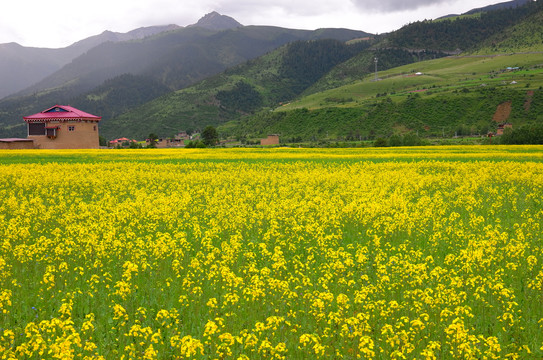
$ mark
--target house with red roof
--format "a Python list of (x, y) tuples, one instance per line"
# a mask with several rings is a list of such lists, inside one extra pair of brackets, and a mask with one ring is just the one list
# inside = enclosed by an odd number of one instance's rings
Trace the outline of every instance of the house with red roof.
[(125, 137), (120, 137), (122, 138), (119, 138), (109, 141), (109, 147), (130, 147), (130, 144), (133, 143), (137, 143), (137, 141), (133, 139), (129, 139)]
[(23, 117), (28, 126), (28, 139), (34, 140), (34, 147), (40, 149), (99, 149), (99, 144), (98, 123), (101, 119), (101, 117), (90, 114), (70, 106), (60, 105), (56, 105), (39, 113)]

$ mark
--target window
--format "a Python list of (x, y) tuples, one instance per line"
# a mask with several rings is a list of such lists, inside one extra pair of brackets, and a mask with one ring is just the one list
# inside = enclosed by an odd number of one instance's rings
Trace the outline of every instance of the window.
[(68, 131), (75, 131), (75, 126), (68, 126)]
[(94, 125), (93, 130), (96, 131), (97, 131), (97, 127), (98, 126)]
[(52, 127), (48, 128), (46, 126), (46, 136), (53, 139), (57, 137), (56, 132), (57, 128), (56, 127)]
[(28, 123), (28, 135), (45, 135), (45, 123)]

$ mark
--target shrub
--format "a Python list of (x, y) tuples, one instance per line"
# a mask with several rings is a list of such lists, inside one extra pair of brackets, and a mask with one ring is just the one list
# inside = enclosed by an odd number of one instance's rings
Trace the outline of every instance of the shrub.
[(500, 139), (500, 143), (505, 144), (543, 144), (543, 125), (532, 125), (523, 126), (517, 129), (506, 129), (504, 133)]
[(387, 147), (388, 145), (387, 139), (379, 137), (374, 142), (373, 146), (376, 147)]

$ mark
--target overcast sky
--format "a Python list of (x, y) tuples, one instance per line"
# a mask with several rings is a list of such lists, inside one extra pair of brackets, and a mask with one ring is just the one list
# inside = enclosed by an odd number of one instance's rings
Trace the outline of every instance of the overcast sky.
[(270, 25), (298, 29), (314, 29), (326, 27), (339, 27), (365, 31), (371, 33), (382, 33), (395, 30), (410, 22), (427, 19), (433, 19), (450, 13), (462, 13), (471, 9), (501, 2), (506, 0), (293, 0), (96, 0), (90, 1), (68, 0), (5, 0), (0, 7), (0, 43), (16, 42), (24, 46), (47, 47), (55, 48), (67, 46), (81, 39), (109, 30), (117, 32), (126, 32), (142, 26), (173, 24), (184, 26), (195, 23), (203, 16), (212, 11), (231, 16), (244, 25)]

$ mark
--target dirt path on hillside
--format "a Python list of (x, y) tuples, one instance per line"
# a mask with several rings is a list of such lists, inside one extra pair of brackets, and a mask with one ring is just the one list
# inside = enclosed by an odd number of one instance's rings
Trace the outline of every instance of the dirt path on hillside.
[(498, 123), (505, 123), (508, 119), (511, 113), (512, 109), (512, 101), (508, 101), (497, 106), (496, 112), (495, 113), (492, 120)]
[(526, 112), (529, 112), (531, 104), (533, 99), (534, 93), (534, 91), (530, 90), (531, 91), (527, 91), (526, 98), (526, 100), (524, 104), (524, 108)]

